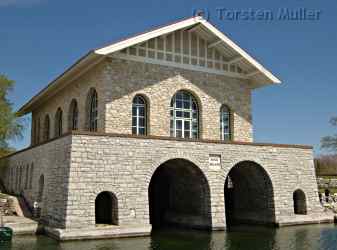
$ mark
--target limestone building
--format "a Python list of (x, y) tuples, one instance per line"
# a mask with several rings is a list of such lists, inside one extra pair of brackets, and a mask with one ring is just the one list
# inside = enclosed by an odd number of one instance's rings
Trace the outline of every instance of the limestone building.
[[(28, 102), (19, 111), (22, 115), (32, 113), (32, 142), (30, 147), (0, 160), (1, 166), (1, 178), (8, 192), (23, 196), (31, 206), (37, 200), (41, 208), (41, 222), (49, 233), (61, 239), (69, 239), (88, 230), (107, 235), (133, 235), (148, 234), (152, 228), (168, 225), (175, 225), (203, 229), (222, 230), (238, 222), (281, 225), (322, 221), (322, 209), (319, 202), (313, 164), (312, 146), (253, 143), (251, 101), (252, 92), (262, 87), (281, 83), (278, 79), (216, 28), (200, 16), (170, 24), (89, 52)], [(97, 224), (115, 225), (98, 229)]]

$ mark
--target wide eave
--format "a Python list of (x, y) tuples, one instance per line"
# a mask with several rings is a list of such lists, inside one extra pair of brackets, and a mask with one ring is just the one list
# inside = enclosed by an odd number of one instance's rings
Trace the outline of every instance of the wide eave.
[(110, 56), (124, 49), (144, 42), (153, 38), (165, 35), (178, 30), (185, 29), (195, 32), (200, 36), (209, 41), (209, 46), (216, 48), (224, 56), (229, 59), (229, 63), (236, 65), (246, 72), (243, 76), (249, 81), (253, 88), (256, 88), (272, 84), (277, 84), (281, 82), (280, 80), (225, 35), (210, 23), (201, 17), (193, 17), (175, 23), (157, 28), (152, 30), (120, 41), (98, 49), (91, 51), (77, 61), (62, 74), (49, 84), (28, 102), (19, 109), (18, 114), (23, 115), (31, 112), (37, 107), (49, 98), (68, 85), (94, 65), (103, 60), (106, 56)]

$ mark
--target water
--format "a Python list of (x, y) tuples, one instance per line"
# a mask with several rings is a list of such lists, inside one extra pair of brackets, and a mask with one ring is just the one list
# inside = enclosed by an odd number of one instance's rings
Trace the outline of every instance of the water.
[(14, 237), (13, 242), (9, 245), (0, 245), (0, 250), (272, 250), (312, 250), (316, 249), (333, 250), (337, 250), (337, 228), (333, 225), (312, 225), (310, 226), (302, 226), (277, 229), (258, 227), (239, 227), (230, 232), (218, 232), (210, 233), (197, 231), (165, 230), (155, 232), (151, 237), (147, 237), (126, 239), (119, 239), (88, 241), (76, 241), (60, 243), (45, 236)]

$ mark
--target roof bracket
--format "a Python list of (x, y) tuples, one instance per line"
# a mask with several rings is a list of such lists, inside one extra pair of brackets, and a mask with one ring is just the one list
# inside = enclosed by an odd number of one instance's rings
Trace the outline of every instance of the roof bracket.
[(252, 71), (246, 74), (247, 77), (251, 77), (256, 75), (257, 74), (261, 72), (259, 70), (255, 70), (253, 71)]
[(242, 56), (239, 56), (235, 57), (227, 62), (228, 64), (232, 64), (237, 63), (244, 59)]
[(208, 48), (211, 48), (217, 46), (217, 45), (222, 43), (224, 41), (220, 40), (218, 40), (208, 45)]
[(198, 24), (193, 27), (186, 30), (190, 33), (197, 31), (200, 27), (200, 24)]

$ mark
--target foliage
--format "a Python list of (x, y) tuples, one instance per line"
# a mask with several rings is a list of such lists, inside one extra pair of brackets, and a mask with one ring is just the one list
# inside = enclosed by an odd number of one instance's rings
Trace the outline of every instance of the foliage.
[[(321, 139), (321, 148), (324, 149), (330, 150), (334, 152), (337, 152), (337, 134), (336, 134), (332, 136), (326, 136)], [(332, 117), (330, 121), (331, 125), (336, 127), (337, 129), (337, 117)]]
[(315, 159), (315, 165), (316, 175), (321, 177), (321, 176), (325, 177), (332, 176), (337, 176), (337, 155), (323, 155)]
[(0, 157), (7, 154), (12, 152), (14, 150), (10, 148), (9, 149), (8, 140), (14, 139), (18, 139), (22, 138), (22, 134), (24, 127), (23, 120), (19, 118), (17, 114), (13, 111), (12, 104), (7, 97), (9, 92), (13, 89), (14, 81), (10, 80), (4, 75), (0, 74)]

